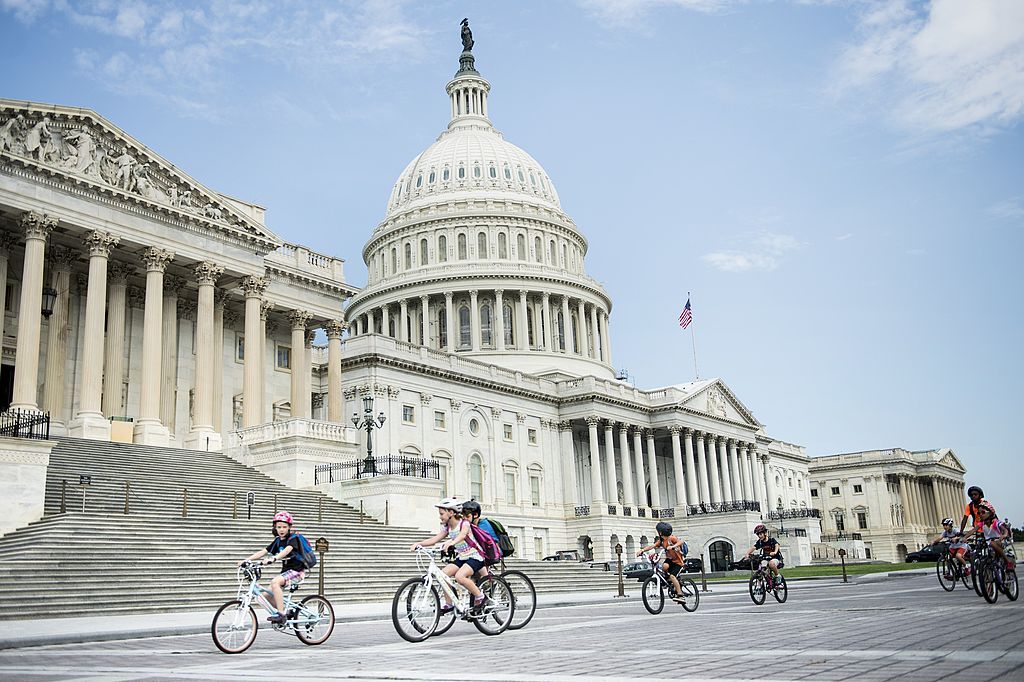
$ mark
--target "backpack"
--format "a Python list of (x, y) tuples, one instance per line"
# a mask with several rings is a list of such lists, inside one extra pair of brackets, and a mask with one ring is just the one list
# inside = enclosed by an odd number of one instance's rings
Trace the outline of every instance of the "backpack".
[(469, 544), (479, 551), (483, 558), (485, 565), (489, 566), (500, 562), (502, 558), (501, 550), (496, 542), (486, 530), (480, 528), (470, 523), (470, 531), (466, 538)]
[(298, 558), (304, 565), (307, 570), (316, 566), (318, 560), (316, 554), (305, 536), (301, 534), (295, 534), (295, 536), (299, 541), (301, 549), (301, 552)]
[(509, 557), (514, 555), (515, 547), (508, 533), (503, 525), (499, 522), (493, 519), (486, 519), (496, 534), (498, 544), (502, 557)]
[(687, 542), (684, 540), (682, 544), (681, 551), (681, 553), (684, 558), (687, 557), (689, 549), (688, 546)]

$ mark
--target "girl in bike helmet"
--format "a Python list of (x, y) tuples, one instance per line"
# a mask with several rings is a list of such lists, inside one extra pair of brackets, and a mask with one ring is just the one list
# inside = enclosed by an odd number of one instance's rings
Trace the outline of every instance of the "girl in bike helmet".
[(998, 517), (992, 504), (982, 499), (977, 508), (981, 518), (981, 528), (976, 527), (965, 536), (969, 538), (974, 535), (983, 535), (998, 558), (1005, 562), (1007, 570), (1015, 570), (1015, 562), (1007, 556), (1004, 550), (1004, 543)]
[[(473, 579), (473, 575), (484, 566), (484, 559), (478, 548), (469, 539), (471, 530), (469, 521), (461, 518), (462, 503), (454, 498), (448, 497), (435, 504), (441, 524), (440, 531), (435, 535), (411, 546), (411, 552), (423, 547), (428, 547), (443, 541), (442, 550), (454, 549), (456, 557), (455, 562), (444, 566), (443, 570), (446, 575), (452, 576), (473, 595), (475, 609), (484, 605), (485, 597)], [(442, 614), (452, 610), (453, 604), (447, 602), (442, 608)]]
[(757, 549), (768, 560), (770, 568), (774, 577), (779, 577), (779, 570), (784, 567), (784, 561), (781, 552), (781, 546), (776, 539), (769, 536), (767, 527), (763, 524), (757, 524), (754, 529), (754, 534), (758, 539), (755, 543), (744, 555), (744, 559), (748, 559)]
[(274, 539), (266, 548), (251, 555), (246, 559), (238, 562), (239, 566), (246, 561), (254, 561), (262, 559), (261, 563), (269, 564), (278, 559), (282, 560), (281, 573), (270, 581), (278, 613), (268, 618), (271, 623), (285, 623), (283, 587), (290, 582), (300, 582), (305, 578), (306, 572), (305, 565), (301, 562), (302, 549), (299, 537), (292, 533), (293, 518), (287, 511), (280, 511), (273, 518)]
[(672, 534), (672, 527), (669, 523), (662, 521), (655, 526), (658, 536), (652, 544), (643, 548), (637, 553), (638, 558), (651, 549), (661, 548), (665, 550), (665, 560), (662, 567), (669, 577), (676, 594), (675, 600), (680, 601), (682, 591), (677, 576), (684, 567), (684, 558), (682, 552), (683, 541)]

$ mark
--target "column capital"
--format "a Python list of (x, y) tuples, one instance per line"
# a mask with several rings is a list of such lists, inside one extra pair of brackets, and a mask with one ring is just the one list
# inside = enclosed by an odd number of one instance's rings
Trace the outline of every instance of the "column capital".
[(571, 431), (572, 427), (571, 422), (568, 420), (557, 421), (557, 426), (560, 431)]
[(232, 328), (235, 323), (240, 319), (240, 315), (237, 311), (225, 308), (223, 315), (223, 322), (225, 328)]
[(223, 307), (228, 296), (228, 292), (221, 288), (215, 288), (214, 293), (214, 303), (215, 307), (219, 306)]
[(196, 320), (197, 306), (196, 301), (184, 299), (180, 299), (177, 303), (177, 308), (179, 316), (183, 319), (190, 320)]
[(145, 265), (148, 272), (165, 272), (168, 263), (174, 260), (175, 256), (172, 252), (156, 247), (151, 247), (145, 250), (141, 257)]
[(630, 425), (626, 422), (619, 421), (615, 424), (620, 432), (624, 432), (628, 434), (629, 428), (630, 430)]
[(166, 296), (172, 295), (176, 297), (186, 284), (186, 280), (180, 277), (170, 275), (166, 275), (163, 279), (163, 289), (165, 297)]
[(430, 405), (433, 399), (433, 395), (425, 392), (420, 392), (419, 398), (421, 403), (424, 407)]
[(6, 231), (0, 231), (0, 255), (9, 255), (10, 250), (18, 241), (16, 234)]
[(724, 438), (724, 440), (726, 440), (727, 445), (733, 446), (737, 446), (736, 445), (738, 441), (736, 439), (732, 438)]
[(593, 416), (589, 416), (585, 418), (585, 422), (587, 423), (588, 427), (596, 428), (601, 421), (599, 417)]
[(270, 313), (275, 309), (275, 304), (269, 301), (263, 300), (260, 304), (260, 319), (265, 322), (268, 318)]
[(495, 289), (494, 292), (496, 298), (502, 298), (504, 293), (504, 289)]
[(529, 292), (528, 290), (524, 290), (522, 289), (517, 291), (520, 297), (525, 299), (528, 296)]
[(461, 410), (462, 402), (458, 400), (450, 399), (450, 406), (453, 413), (459, 412)]
[(698, 430), (694, 430), (694, 434), (697, 440), (703, 442), (705, 438), (705, 432)]
[(680, 425), (673, 424), (668, 427), (668, 429), (671, 435), (678, 436), (683, 429)]
[(342, 320), (330, 320), (323, 326), (329, 339), (341, 339), (344, 330), (346, 325)]
[(217, 280), (223, 273), (225, 268), (208, 261), (204, 261), (195, 266), (195, 274), (197, 282), (201, 285), (215, 285)]
[(49, 255), (48, 259), (54, 270), (64, 272), (70, 271), (73, 264), (77, 259), (77, 253), (69, 248), (54, 246)]
[(453, 299), (454, 295), (454, 293), (450, 291), (448, 291), (443, 294), (447, 303), (451, 303)]
[(254, 297), (261, 298), (264, 294), (269, 284), (269, 280), (265, 277), (247, 276), (241, 280), (239, 285), (245, 294), (246, 298)]
[(478, 295), (478, 290), (474, 289), (468, 291), (472, 299), (476, 299)]
[(131, 287), (128, 291), (128, 297), (130, 308), (142, 309), (144, 308), (145, 300), (145, 289), (138, 287)]
[(291, 328), (294, 330), (299, 329), (305, 329), (307, 324), (313, 315), (307, 311), (295, 310), (288, 311), (288, 318), (291, 324)]
[(111, 284), (126, 284), (128, 277), (135, 273), (135, 266), (121, 261), (113, 261), (110, 263), (108, 276)]
[(310, 329), (306, 330), (304, 342), (305, 347), (308, 349), (312, 347), (313, 342), (315, 339), (316, 329)]
[(550, 293), (546, 291), (542, 292), (542, 300), (547, 302), (550, 298)]
[(111, 249), (120, 243), (120, 237), (101, 230), (93, 230), (84, 237), (83, 241), (89, 253), (90, 257), (101, 257), (105, 258), (109, 257)]
[(516, 417), (517, 423), (521, 424), (525, 423), (527, 416), (525, 413), (516, 413)]
[(26, 239), (38, 239), (45, 240), (58, 223), (58, 218), (53, 216), (34, 211), (29, 211), (21, 216), (20, 224)]
[(692, 428), (688, 427), (683, 427), (683, 432), (684, 436), (688, 438), (692, 436), (694, 434), (694, 430)]
[(499, 408), (491, 408), (490, 410), (492, 418), (495, 420), (499, 420), (502, 414), (502, 410)]

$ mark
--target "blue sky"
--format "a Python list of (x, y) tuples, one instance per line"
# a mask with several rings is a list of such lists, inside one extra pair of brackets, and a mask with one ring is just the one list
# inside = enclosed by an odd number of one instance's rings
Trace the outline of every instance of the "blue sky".
[(365, 285), (361, 246), (379, 220), (395, 177), (448, 123), (444, 85), (458, 67), (458, 21), (470, 17), (478, 68), (491, 82), (490, 117), (507, 138), (530, 152), (550, 172), (565, 208), (591, 242), (586, 268), (613, 296), (613, 360), (646, 389), (693, 379), (690, 337), (675, 321), (691, 290), (700, 374), (722, 377), (775, 437), (805, 445), (811, 455), (879, 448), (953, 447), (1003, 515), (1022, 522), (1018, 420), (1021, 416), (1024, 268), (1018, 263), (1024, 242), (1024, 3), (1017, 0), (855, 1), (609, 0), (494, 2), (249, 2), (175, 3), (164, 0), (0, 1), (0, 36), (7, 57), (0, 71), (0, 96), (93, 108), (210, 187), (266, 206), (268, 225), (285, 238), (345, 258), (349, 281)]

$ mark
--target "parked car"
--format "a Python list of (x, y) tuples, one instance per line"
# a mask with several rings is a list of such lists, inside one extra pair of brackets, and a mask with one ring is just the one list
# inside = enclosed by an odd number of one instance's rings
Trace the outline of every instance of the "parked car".
[(948, 551), (946, 545), (941, 544), (939, 545), (927, 545), (916, 551), (907, 553), (906, 560), (907, 563), (930, 562), (935, 562)]
[[(650, 562), (645, 559), (624, 565), (623, 570), (624, 577), (629, 578), (635, 578), (641, 582), (654, 573)], [(687, 558), (684, 561), (683, 573), (700, 573), (702, 566), (700, 558)]]
[(683, 571), (686, 573), (699, 573), (702, 571), (703, 567), (701, 559), (697, 558), (686, 558), (684, 561), (684, 567)]
[(751, 559), (742, 557), (739, 560), (731, 562), (727, 565), (727, 570), (731, 571), (734, 570), (743, 570), (752, 571)]
[(604, 561), (590, 562), (589, 566), (592, 568), (597, 568), (601, 569), (605, 571), (613, 571), (613, 572), (618, 570), (618, 560), (611, 560), (609, 561)]
[(567, 561), (580, 562), (582, 560), (577, 550), (559, 550), (555, 554), (543, 557), (543, 561)]

